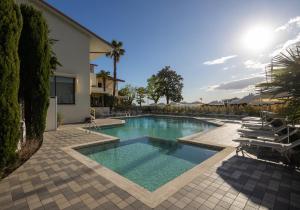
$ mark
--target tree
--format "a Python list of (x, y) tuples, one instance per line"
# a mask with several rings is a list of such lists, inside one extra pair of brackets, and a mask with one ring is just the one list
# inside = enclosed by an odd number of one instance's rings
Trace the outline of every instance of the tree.
[(25, 5), (21, 5), (21, 11), (24, 22), (19, 45), (19, 55), (21, 63), (20, 68), (20, 74), (21, 78), (20, 83), (21, 87), (19, 93), (20, 100), (24, 102), (24, 111), (26, 127), (27, 139), (42, 140), (46, 122), (46, 117), (49, 101), (50, 85), (49, 80), (51, 69), (55, 67), (58, 62), (52, 57), (54, 56), (51, 49), (51, 41), (48, 36), (49, 30), (46, 21), (42, 15), (42, 13), (31, 6)]
[(159, 88), (158, 77), (156, 75), (152, 75), (147, 81), (148, 85), (147, 83), (147, 95), (149, 99), (154, 101), (155, 104), (157, 104), (161, 96), (159, 90), (158, 92)]
[(103, 80), (103, 89), (105, 93), (106, 90), (106, 81), (109, 77), (110, 76), (110, 72), (109, 71), (101, 70), (100, 73), (97, 74), (97, 78), (98, 76), (101, 77)]
[[(59, 62), (57, 57), (54, 51), (53, 51), (52, 47), (51, 48), (51, 53), (50, 64), (51, 74), (53, 74), (53, 70), (54, 72), (57, 68), (57, 66), (62, 66), (60, 62)], [(50, 46), (53, 46), (58, 40), (52, 39), (50, 39), (49, 42), (50, 42)]]
[(136, 88), (128, 84), (123, 88), (118, 91), (119, 96), (123, 96), (124, 98), (122, 99), (125, 103), (127, 106), (131, 106), (136, 96)]
[(20, 64), (18, 56), (18, 44), (22, 27), (22, 19), (20, 11), (18, 7), (13, 0), (2, 0), (0, 6), (0, 38), (1, 42), (0, 53), (0, 125), (0, 167), (2, 167), (14, 159), (18, 141), (20, 136), (20, 113), (18, 101), (19, 77), (19, 72)]
[(142, 103), (145, 103), (144, 99), (146, 95), (147, 92), (145, 88), (143, 87), (138, 87), (136, 92), (138, 93), (136, 94), (137, 96), (136, 100), (137, 102), (140, 106), (141, 108)]
[(262, 92), (270, 94), (274, 96), (281, 93), (286, 93), (287, 97), (286, 100), (288, 104), (286, 111), (286, 114), (293, 120), (300, 119), (300, 46), (295, 46), (297, 47), (287, 49), (283, 52), (273, 58), (272, 59), (271, 67), (268, 73), (271, 76), (269, 81), (256, 86), (262, 89)]
[(163, 69), (159, 71), (157, 75), (158, 79), (158, 92), (159, 92), (161, 96), (165, 96), (167, 104), (169, 104), (169, 101), (179, 102), (183, 99), (182, 94), (183, 82), (182, 84), (183, 79), (182, 76), (177, 74), (176, 71), (170, 69), (170, 65), (163, 68)]
[[(121, 47), (123, 47), (123, 43), (115, 40), (112, 40), (111, 46), (112, 44), (112, 50), (105, 55), (108, 57), (113, 58), (113, 92), (113, 100), (115, 101), (116, 86), (117, 74), (117, 64), (120, 60), (120, 57), (124, 55), (125, 54), (125, 50)], [(113, 105), (114, 107), (114, 102)]]

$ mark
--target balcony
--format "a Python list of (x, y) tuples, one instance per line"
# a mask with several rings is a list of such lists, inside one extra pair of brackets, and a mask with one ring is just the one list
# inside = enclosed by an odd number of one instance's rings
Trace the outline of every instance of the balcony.
[(103, 87), (92, 86), (91, 89), (91, 93), (105, 93)]

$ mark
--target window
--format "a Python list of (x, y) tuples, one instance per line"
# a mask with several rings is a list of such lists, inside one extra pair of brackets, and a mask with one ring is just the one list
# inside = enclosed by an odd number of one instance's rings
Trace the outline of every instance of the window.
[(101, 88), (102, 88), (102, 83), (98, 83), (98, 87)]
[(56, 76), (50, 78), (50, 97), (57, 96), (57, 103), (60, 104), (75, 104), (75, 78), (67, 77)]

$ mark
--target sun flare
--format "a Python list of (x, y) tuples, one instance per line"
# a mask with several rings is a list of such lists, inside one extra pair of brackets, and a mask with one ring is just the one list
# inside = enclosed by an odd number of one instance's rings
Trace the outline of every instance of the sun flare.
[(243, 45), (248, 49), (252, 51), (261, 51), (268, 47), (272, 41), (273, 37), (272, 36), (272, 31), (270, 28), (261, 26), (257, 26), (248, 30), (245, 34), (243, 38)]

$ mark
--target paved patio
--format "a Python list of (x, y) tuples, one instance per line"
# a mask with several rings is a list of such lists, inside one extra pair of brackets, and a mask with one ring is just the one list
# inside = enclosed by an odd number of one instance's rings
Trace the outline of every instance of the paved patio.
[[(212, 145), (219, 145), (223, 147), (229, 146), (234, 147), (235, 147), (239, 144), (236, 143), (231, 140), (239, 137), (237, 131), (241, 126), (240, 124), (236, 123), (226, 123), (222, 126), (215, 129), (208, 131), (210, 132), (199, 133), (201, 134), (192, 135), (191, 137), (183, 138), (181, 139), (185, 139), (191, 142)], [(218, 123), (224, 123), (220, 120), (214, 120)], [(207, 118), (197, 118), (200, 119), (204, 120)], [(209, 120), (209, 121), (214, 122), (213, 120)]]
[[(85, 133), (84, 131), (74, 128), (81, 125), (63, 126), (59, 131), (45, 133), (44, 143), (40, 149), (32, 158), (6, 178), (0, 182), (0, 209), (42, 209), (47, 210), (64, 209), (68, 210), (81, 209), (149, 209), (146, 205), (84, 165), (67, 154), (60, 148), (72, 145), (104, 139), (106, 138), (99, 135)], [(231, 154), (195, 179), (157, 206), (156, 209), (300, 209), (300, 176), (299, 172), (274, 164), (250, 158), (237, 157)], [(229, 136), (226, 130), (231, 131), (237, 124), (227, 124), (219, 135), (212, 133), (214, 141), (228, 141)], [(99, 124), (117, 123), (117, 120), (99, 120)], [(209, 133), (205, 133), (206, 137), (209, 137)]]

